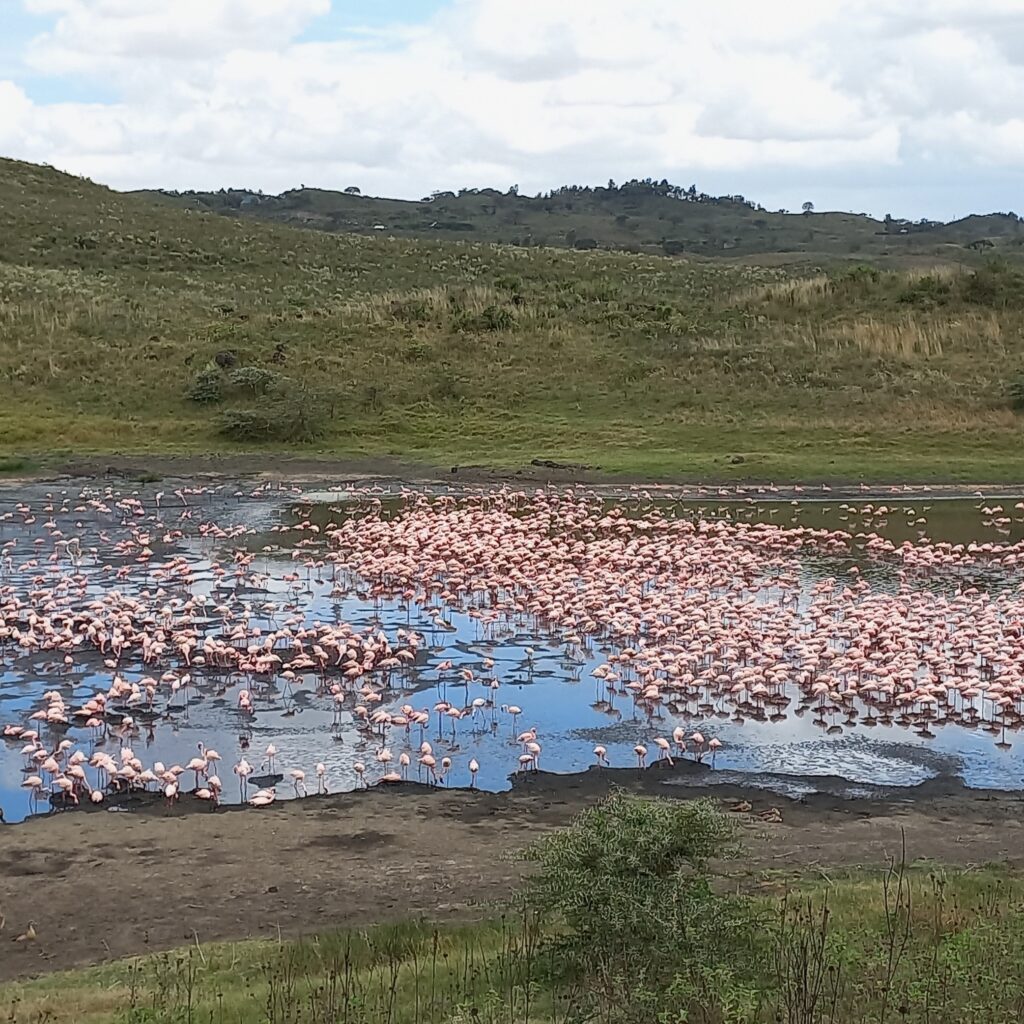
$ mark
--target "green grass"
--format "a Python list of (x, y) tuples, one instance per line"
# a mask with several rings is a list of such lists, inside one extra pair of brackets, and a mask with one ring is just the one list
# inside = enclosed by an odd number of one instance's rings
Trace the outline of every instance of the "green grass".
[[(9, 1024), (68, 1024), (224, 1022), (486, 1022), (564, 1021), (577, 1019), (643, 1020), (665, 996), (676, 1000), (674, 1021), (745, 1023), (833, 1021), (856, 1024), (886, 1020), (910, 1024), (1017, 1024), (1024, 1007), (1024, 879), (997, 867), (952, 872), (934, 867), (907, 871), (908, 904), (894, 915), (898, 943), (890, 943), (881, 873), (858, 871), (811, 884), (774, 880), (771, 892), (743, 897), (762, 925), (730, 964), (707, 962), (697, 976), (677, 977), (670, 991), (651, 991), (642, 976), (627, 980), (628, 1002), (605, 1003), (596, 980), (566, 972), (557, 951), (516, 917), (460, 927), (439, 928), (418, 921), (359, 933), (328, 934), (295, 942), (260, 941), (198, 946), (0, 987), (0, 1010)], [(787, 1004), (787, 980), (799, 971), (809, 993), (817, 977), (825, 978), (817, 1016), (802, 1016)], [(834, 981), (836, 1016), (828, 1016)], [(686, 1001), (703, 992), (700, 1008)]]
[[(329, 456), (397, 456), (435, 464), (516, 467), (537, 457), (588, 464), (610, 474), (677, 479), (1009, 482), (1024, 479), (1020, 415), (1009, 406), (1009, 384), (1024, 371), (1024, 316), (1017, 263), (991, 270), (956, 263), (929, 275), (920, 270), (871, 273), (808, 266), (785, 268), (627, 254), (329, 235), (181, 210), (170, 202), (122, 195), (45, 168), (0, 160), (0, 454), (40, 461), (50, 453), (198, 453), (267, 450)], [(261, 367), (281, 379), (293, 405), (319, 410), (315, 441), (238, 444), (218, 432), (226, 409), (270, 402), (229, 388), (223, 401), (199, 405), (185, 396), (215, 355), (228, 350), (241, 366)]]
[(0, 456), (0, 476), (7, 475), (30, 472), (34, 467), (30, 460), (19, 456)]

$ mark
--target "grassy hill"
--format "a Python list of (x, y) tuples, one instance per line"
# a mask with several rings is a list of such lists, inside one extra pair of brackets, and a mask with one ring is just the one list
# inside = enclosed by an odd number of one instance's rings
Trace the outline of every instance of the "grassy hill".
[(341, 233), (374, 234), (408, 238), (452, 239), (584, 249), (602, 248), (661, 255), (697, 255), (820, 254), (849, 258), (916, 255), (958, 259), (962, 248), (1020, 250), (1024, 243), (1024, 223), (1014, 213), (972, 216), (947, 224), (933, 221), (877, 220), (862, 214), (769, 211), (738, 196), (716, 197), (651, 181), (635, 181), (613, 188), (571, 187), (533, 198), (489, 189), (438, 193), (413, 202), (302, 187), (273, 197), (241, 190), (179, 193), (158, 192), (140, 193), (181, 207)]
[(1024, 370), (1024, 277), (1015, 262), (949, 262), (935, 270), (803, 265), (783, 269), (735, 261), (668, 258), (650, 255), (330, 234), (182, 209), (165, 199), (123, 194), (43, 167), (0, 160), (0, 450), (7, 453), (229, 451), (257, 448), (407, 456), (444, 464), (517, 465), (538, 457), (591, 464), (611, 472), (672, 476), (782, 479), (1024, 479), (1020, 419), (1008, 402), (1008, 384)]

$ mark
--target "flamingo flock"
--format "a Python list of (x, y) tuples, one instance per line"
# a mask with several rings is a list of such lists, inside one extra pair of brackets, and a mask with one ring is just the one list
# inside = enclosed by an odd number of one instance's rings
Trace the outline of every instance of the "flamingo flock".
[[(457, 615), (472, 621), (480, 648), (509, 637), (541, 638), (570, 664), (590, 667), (591, 709), (619, 720), (627, 709), (638, 734), (630, 759), (637, 769), (685, 758), (712, 768), (724, 742), (709, 729), (808, 713), (828, 732), (896, 724), (927, 738), (947, 724), (988, 731), (1004, 747), (1024, 720), (1024, 544), (1005, 541), (962, 544), (890, 540), (870, 527), (900, 514), (916, 529), (928, 520), (900, 502), (840, 504), (852, 530), (679, 514), (644, 490), (614, 502), (581, 488), (499, 489), (451, 496), (405, 491), (388, 501), (378, 488), (358, 489), (319, 523), (298, 489), (233, 490), (221, 485), (139, 495), (106, 489), (47, 493), (34, 503), (16, 499), (0, 516), (0, 671), (45, 670), (47, 685), (23, 719), (0, 726), (2, 740), (23, 758), (22, 782), (31, 810), (99, 805), (146, 793), (172, 807), (187, 798), (217, 808), (225, 798), (220, 754), (199, 742), (194, 755), (171, 764), (138, 756), (159, 729), (175, 730), (200, 702), (219, 701), (235, 724), (238, 801), (265, 808), (285, 795), (305, 799), (314, 777), (317, 793), (415, 781), (444, 786), (459, 772), (476, 789), (482, 762), (468, 746), (484, 734), (503, 736), (502, 774), (540, 771), (544, 744), (563, 740), (518, 726), (527, 699), (512, 700), (493, 656), (456, 663), (440, 645)], [(343, 777), (331, 778), (330, 757), (303, 764), (271, 742), (259, 757), (251, 751), (262, 713), (277, 706), (283, 690), (331, 714), (328, 747), (349, 730), (354, 748)], [(405, 609), (410, 624), (389, 634), (380, 626), (326, 620), (313, 608), (313, 595)], [(249, 522), (245, 510), (285, 496), (293, 503), (294, 519), (267, 527)], [(984, 521), (1004, 537), (1021, 504), (983, 506)], [(520, 647), (520, 675), (533, 681), (540, 658), (535, 638)], [(608, 743), (593, 744), (593, 765), (611, 766)], [(85, 692), (83, 675), (104, 680)], [(877, 568), (885, 586), (865, 579)]]

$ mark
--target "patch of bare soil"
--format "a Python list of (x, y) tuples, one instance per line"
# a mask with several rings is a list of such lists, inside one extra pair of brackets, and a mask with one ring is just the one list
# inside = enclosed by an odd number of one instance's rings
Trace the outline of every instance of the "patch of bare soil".
[[(713, 796), (742, 826), (745, 855), (721, 866), (732, 884), (755, 888), (772, 872), (795, 874), (859, 865), (882, 867), (905, 833), (909, 857), (957, 865), (1024, 861), (1021, 795), (967, 790), (951, 779), (869, 800), (818, 795), (795, 801), (743, 786), (700, 786), (659, 767), (644, 772), (594, 769), (576, 776), (532, 775), (504, 794), (433, 790), (413, 785), (279, 803), (267, 809), (210, 809), (187, 796), (169, 813), (158, 800), (140, 810), (64, 813), (0, 829), (0, 909), (7, 922), (0, 936), (0, 981), (192, 942), (301, 934), (420, 916), (441, 922), (489, 915), (517, 887), (523, 868), (512, 855), (537, 836), (562, 825), (615, 786), (678, 798)], [(31, 944), (11, 941), (32, 921), (39, 937)]]

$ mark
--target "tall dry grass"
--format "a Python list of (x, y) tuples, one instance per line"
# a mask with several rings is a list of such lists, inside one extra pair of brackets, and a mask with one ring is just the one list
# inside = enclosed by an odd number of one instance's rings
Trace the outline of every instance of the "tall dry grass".
[(801, 340), (816, 352), (847, 348), (866, 354), (911, 359), (919, 357), (936, 358), (951, 352), (971, 352), (980, 355), (1005, 356), (1012, 346), (1021, 347), (1020, 327), (1009, 327), (994, 313), (965, 313), (954, 317), (916, 316), (908, 314), (893, 320), (884, 320), (869, 316), (855, 321), (811, 326), (801, 333)]

